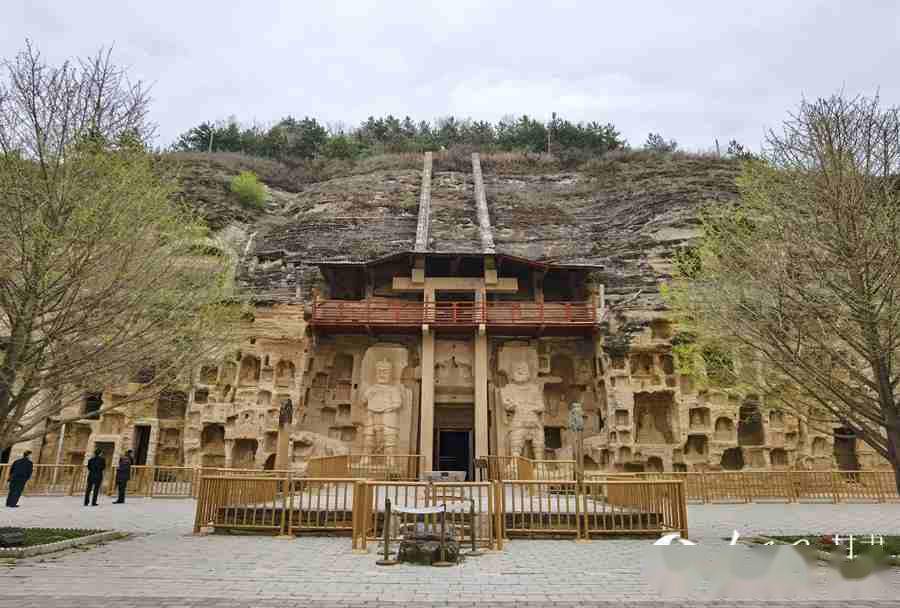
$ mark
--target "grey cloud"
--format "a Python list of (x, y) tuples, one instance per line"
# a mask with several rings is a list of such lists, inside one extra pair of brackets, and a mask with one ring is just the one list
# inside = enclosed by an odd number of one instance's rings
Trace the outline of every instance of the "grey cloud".
[(633, 144), (641, 144), (651, 129), (690, 148), (708, 148), (735, 138), (756, 147), (766, 126), (776, 126), (802, 98), (829, 94), (839, 89), (870, 94), (878, 88), (887, 103), (900, 103), (900, 87), (891, 69), (900, 50), (900, 9), (895, 3), (811, 1), (701, 2), (531, 2), (458, 0), (452, 3), (394, 2), (226, 2), (174, 0), (58, 3), (35, 0), (6, 0), (14, 4), (0, 30), (0, 56), (11, 57), (30, 36), (52, 61), (84, 54), (115, 41), (116, 60), (130, 67), (137, 77), (154, 82), (154, 118), (159, 124), (162, 145), (199, 121), (236, 115), (246, 121), (271, 122), (289, 113), (353, 125), (371, 115), (391, 113), (427, 120), (450, 113), (495, 121), (505, 114), (526, 112), (544, 119), (556, 110), (570, 119), (612, 121)]

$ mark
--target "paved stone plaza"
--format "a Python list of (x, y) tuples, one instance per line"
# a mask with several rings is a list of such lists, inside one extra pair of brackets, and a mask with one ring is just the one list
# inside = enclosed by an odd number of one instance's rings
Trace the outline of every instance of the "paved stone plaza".
[[(721, 593), (701, 589), (661, 590), (645, 566), (655, 550), (649, 540), (542, 541), (512, 540), (504, 551), (470, 559), (458, 567), (440, 569), (416, 566), (376, 567), (374, 554), (352, 555), (349, 538), (302, 538), (294, 540), (220, 535), (201, 537), (191, 535), (194, 500), (133, 499), (121, 507), (105, 499), (99, 508), (83, 508), (78, 497), (25, 497), (19, 509), (1, 511), (0, 524), (117, 529), (135, 532), (134, 537), (100, 546), (16, 561), (0, 566), (0, 607), (115, 606), (122, 608), (150, 606), (174, 607), (217, 606), (239, 608), (258, 606), (315, 606), (444, 605), (564, 606), (571, 605), (691, 605), (715, 599), (718, 605), (776, 605), (759, 598), (766, 592), (749, 585)], [(721, 559), (747, 559), (760, 548), (728, 547), (724, 540), (735, 528), (747, 535), (757, 532), (900, 534), (900, 505), (759, 504), (751, 505), (698, 505), (689, 507), (691, 537), (709, 552), (721, 552)], [(829, 586), (835, 574), (820, 566), (790, 605), (845, 606), (854, 598), (862, 605), (895, 605), (900, 591), (900, 575), (870, 577), (861, 583)]]

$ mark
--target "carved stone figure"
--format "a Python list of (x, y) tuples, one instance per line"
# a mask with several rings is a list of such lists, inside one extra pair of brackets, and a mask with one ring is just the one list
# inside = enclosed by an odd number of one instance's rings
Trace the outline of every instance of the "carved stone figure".
[(364, 445), (367, 453), (392, 453), (398, 445), (401, 429), (400, 411), (404, 404), (403, 389), (398, 385), (393, 383), (393, 367), (390, 361), (385, 358), (377, 362), (375, 368), (375, 379), (376, 383), (368, 388), (363, 395), (363, 402), (367, 409), (367, 414), (364, 435)]
[(569, 430), (576, 433), (584, 430), (584, 412), (581, 403), (577, 402), (572, 402), (569, 407), (569, 417), (568, 422)]
[(509, 438), (508, 443), (511, 455), (524, 456), (527, 442), (530, 441), (535, 458), (544, 458), (544, 433), (542, 417), (545, 407), (543, 393), (543, 385), (552, 382), (561, 382), (560, 378), (550, 377), (532, 379), (530, 367), (526, 361), (519, 361), (512, 369), (511, 381), (500, 390), (502, 406), (511, 418), (509, 422)]
[(695, 409), (690, 411), (690, 426), (694, 427), (698, 427), (703, 426), (703, 420), (701, 412)]
[(660, 444), (666, 442), (665, 437), (663, 432), (657, 428), (654, 416), (649, 412), (645, 411), (641, 417), (637, 435), (638, 442), (643, 443)]
[(293, 422), (293, 405), (291, 399), (287, 399), (282, 402), (279, 414), (279, 426), (290, 426)]
[(314, 457), (325, 456), (331, 456), (348, 454), (350, 450), (342, 441), (330, 438), (320, 434), (309, 431), (301, 431), (292, 435), (294, 460), (300, 461)]

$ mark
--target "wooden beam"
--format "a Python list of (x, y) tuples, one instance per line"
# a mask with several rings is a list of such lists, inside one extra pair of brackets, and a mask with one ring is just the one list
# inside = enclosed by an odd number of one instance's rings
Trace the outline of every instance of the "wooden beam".
[(424, 283), (413, 283), (411, 279), (406, 277), (393, 277), (393, 290), (401, 292), (408, 291), (420, 291), (427, 289), (442, 291), (451, 291), (466, 292), (484, 289), (490, 291), (514, 293), (518, 291), (518, 278), (499, 278), (495, 285), (485, 285), (483, 278), (468, 278), (436, 277), (426, 278)]

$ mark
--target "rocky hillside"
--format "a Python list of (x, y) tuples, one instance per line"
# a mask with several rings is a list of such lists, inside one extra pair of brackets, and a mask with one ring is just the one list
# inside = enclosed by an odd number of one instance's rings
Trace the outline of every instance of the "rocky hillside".
[[(740, 167), (734, 161), (687, 155), (658, 155), (634, 151), (565, 168), (549, 157), (525, 157), (507, 154), (481, 157), (497, 252), (559, 262), (603, 264), (602, 276), (610, 302), (627, 299), (629, 308), (652, 309), (661, 307), (657, 285), (667, 275), (673, 250), (696, 234), (698, 205), (734, 200), (737, 195), (735, 180)], [(314, 164), (292, 167), (265, 160), (219, 155), (175, 155), (169, 158), (179, 166), (182, 199), (197, 208), (215, 231), (225, 235), (243, 254), (241, 281), (261, 299), (306, 298), (319, 276), (312, 262), (327, 259), (358, 260), (413, 249), (421, 181), (421, 156), (411, 155), (378, 157), (354, 164)], [(432, 179), (432, 251), (476, 251), (478, 234), (469, 155), (436, 154)], [(228, 190), (228, 179), (245, 168), (255, 171), (268, 188), (268, 201), (261, 209), (243, 207)]]

